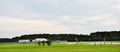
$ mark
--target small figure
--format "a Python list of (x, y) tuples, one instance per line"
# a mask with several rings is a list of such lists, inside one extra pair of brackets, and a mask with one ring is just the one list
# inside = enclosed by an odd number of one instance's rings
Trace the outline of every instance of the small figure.
[(41, 46), (41, 42), (39, 41), (36, 43), (40, 46)]
[(41, 42), (44, 47), (45, 45), (45, 41), (43, 41)]
[(47, 42), (46, 40), (46, 43), (49, 47), (51, 45), (51, 41), (49, 39)]

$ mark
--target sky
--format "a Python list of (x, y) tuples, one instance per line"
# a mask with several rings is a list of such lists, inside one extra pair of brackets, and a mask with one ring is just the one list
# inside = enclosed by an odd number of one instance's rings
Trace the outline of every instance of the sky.
[(20, 36), (26, 34), (30, 34), (35, 33), (33, 34), (40, 33), (68, 33), (83, 34), (90, 34), (91, 32), (104, 31), (119, 31), (120, 29), (120, 0), (0, 0), (0, 38), (9, 38), (17, 36)]

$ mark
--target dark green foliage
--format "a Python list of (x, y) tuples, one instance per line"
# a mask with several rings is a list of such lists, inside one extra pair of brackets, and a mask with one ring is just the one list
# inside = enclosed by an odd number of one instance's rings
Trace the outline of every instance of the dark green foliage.
[(90, 37), (91, 37), (92, 40), (100, 40), (100, 41), (105, 39), (109, 41), (114, 41), (112, 40), (116, 41), (120, 41), (120, 31), (113, 31), (109, 32), (105, 31), (107, 32), (99, 32), (91, 33)]
[(14, 40), (7, 38), (0, 38), (0, 42), (14, 42)]
[(120, 31), (109, 31), (111, 32), (106, 31), (104, 32), (95, 32), (90, 34), (90, 35), (76, 34), (33, 34), (27, 35), (23, 35), (19, 37), (14, 37), (11, 39), (6, 38), (8, 39), (4, 38), (6, 39), (0, 39), (0, 42), (16, 42), (21, 39), (28, 39), (32, 40), (38, 38), (46, 38), (50, 40), (64, 40), (71, 41), (75, 41), (75, 38), (78, 38), (78, 41), (103, 41), (105, 39), (108, 41), (120, 41)]

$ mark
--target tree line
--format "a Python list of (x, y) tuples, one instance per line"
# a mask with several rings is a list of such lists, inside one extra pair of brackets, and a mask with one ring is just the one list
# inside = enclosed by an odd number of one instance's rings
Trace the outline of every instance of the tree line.
[(106, 31), (102, 32), (95, 32), (88, 34), (90, 35), (78, 34), (46, 34), (48, 33), (42, 34), (33, 34), (23, 35), (18, 37), (14, 37), (10, 39), (8, 38), (0, 38), (0, 42), (17, 42), (19, 40), (24, 39), (28, 39), (33, 40), (37, 38), (46, 38), (53, 41), (56, 40), (62, 40), (71, 41), (69, 42), (74, 41), (75, 41), (75, 37), (76, 38), (80, 41), (103, 41), (105, 39), (107, 41), (120, 41), (120, 31)]

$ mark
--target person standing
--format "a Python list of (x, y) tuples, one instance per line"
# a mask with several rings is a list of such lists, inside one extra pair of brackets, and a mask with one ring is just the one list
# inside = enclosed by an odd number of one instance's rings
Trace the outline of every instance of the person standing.
[(46, 43), (49, 47), (51, 45), (51, 41), (49, 39), (47, 42), (46, 40)]
[(36, 43), (40, 46), (41, 46), (41, 42), (39, 41)]
[(44, 47), (45, 45), (45, 41), (43, 41), (41, 42)]

